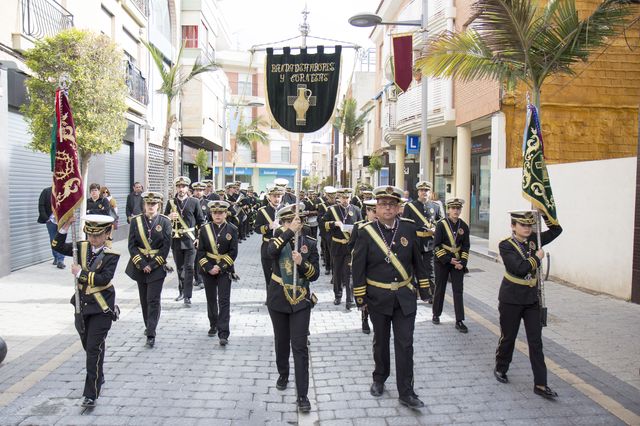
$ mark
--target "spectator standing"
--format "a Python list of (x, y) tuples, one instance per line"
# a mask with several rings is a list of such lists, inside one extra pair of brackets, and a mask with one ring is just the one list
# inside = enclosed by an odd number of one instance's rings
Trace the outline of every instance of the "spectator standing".
[[(51, 186), (44, 188), (40, 195), (38, 206), (39, 213), (38, 222), (46, 225), (49, 236), (50, 242), (51, 243), (57, 234), (58, 228), (56, 220), (53, 214), (51, 202), (52, 194), (52, 189)], [(53, 260), (53, 265), (57, 266), (58, 269), (63, 269), (67, 266), (64, 263), (64, 255), (57, 252), (52, 248)]]
[(141, 195), (143, 191), (143, 185), (139, 182), (135, 182), (133, 186), (132, 192), (127, 196), (126, 207), (126, 211), (127, 223), (130, 223), (131, 217), (138, 215), (143, 213), (143, 199)]

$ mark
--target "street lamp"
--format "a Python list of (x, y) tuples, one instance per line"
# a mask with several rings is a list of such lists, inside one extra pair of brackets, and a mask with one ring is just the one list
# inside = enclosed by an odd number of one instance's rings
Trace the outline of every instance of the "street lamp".
[[(420, 156), (420, 170), (421, 180), (429, 180), (430, 146), (428, 139), (428, 78), (422, 79), (421, 116), (421, 133)], [(351, 25), (358, 27), (373, 27), (379, 25), (410, 26), (420, 26), (423, 32), (427, 32), (428, 22), (428, 0), (422, 0), (422, 20), (390, 22), (384, 22), (380, 16), (373, 14), (364, 13), (355, 15), (348, 20)]]
[(227, 124), (227, 111), (229, 107), (262, 107), (266, 104), (258, 100), (251, 100), (245, 103), (228, 103), (226, 100), (226, 91), (223, 104), (223, 138), (222, 145), (221, 166), (219, 175), (218, 180), (218, 188), (224, 188), (225, 167), (226, 145), (228, 125)]

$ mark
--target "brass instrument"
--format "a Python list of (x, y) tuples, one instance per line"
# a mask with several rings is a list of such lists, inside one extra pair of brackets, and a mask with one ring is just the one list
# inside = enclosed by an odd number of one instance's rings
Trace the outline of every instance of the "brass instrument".
[[(181, 238), (181, 226), (178, 219), (172, 219), (172, 235), (171, 233), (172, 238)], [(177, 210), (176, 204), (175, 204), (172, 199), (170, 202), (171, 206), (171, 213), (178, 213)]]

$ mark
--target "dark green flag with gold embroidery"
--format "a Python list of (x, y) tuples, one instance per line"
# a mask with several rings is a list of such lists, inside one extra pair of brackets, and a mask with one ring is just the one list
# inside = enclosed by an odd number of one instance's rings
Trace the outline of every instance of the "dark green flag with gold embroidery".
[(526, 128), (524, 133), (523, 146), (523, 160), (522, 191), (523, 197), (531, 202), (533, 206), (546, 215), (550, 222), (557, 225), (558, 223), (556, 208), (550, 182), (544, 157), (544, 148), (542, 134), (537, 110), (534, 105), (529, 105), (527, 111)]

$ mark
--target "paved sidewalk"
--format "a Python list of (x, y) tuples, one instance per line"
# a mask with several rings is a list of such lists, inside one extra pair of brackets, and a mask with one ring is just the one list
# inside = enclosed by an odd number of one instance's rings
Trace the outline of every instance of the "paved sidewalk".
[(90, 412), (79, 407), (84, 377), (84, 355), (73, 327), (71, 306), (68, 302), (72, 292), (71, 274), (46, 263), (19, 271), (0, 279), (0, 335), (9, 343), (9, 356), (0, 366), (0, 425), (135, 424), (173, 425), (192, 424), (386, 424), (640, 424), (640, 383), (638, 376), (640, 345), (640, 306), (550, 283), (546, 286), (551, 321), (544, 334), (550, 385), (561, 394), (557, 402), (549, 402), (532, 394), (532, 376), (524, 342), (519, 343), (509, 375), (511, 384), (499, 384), (492, 376), (493, 358), (497, 339), (497, 294), (502, 270), (501, 265), (473, 255), (470, 262), (471, 273), (465, 278), (468, 335), (454, 331), (451, 302), (448, 298), (440, 327), (431, 324), (430, 305), (420, 303), (416, 326), (414, 363), (416, 391), (428, 406), (417, 412), (398, 406), (393, 367), (384, 396), (375, 399), (368, 393), (373, 365), (371, 350), (372, 336), (360, 333), (359, 312), (333, 306), (329, 276), (322, 275), (313, 288), (321, 301), (312, 313), (310, 345), (311, 381), (310, 394), (313, 410), (309, 415), (299, 415), (295, 409), (295, 392), (292, 384), (283, 392), (275, 389), (276, 372), (271, 323), (264, 302), (264, 285), (259, 257), (260, 239), (255, 235), (241, 245), (237, 268), (242, 280), (233, 284), (230, 344), (224, 348), (206, 334), (208, 329), (203, 291), (195, 292), (192, 309), (172, 300), (176, 294), (175, 273), (165, 283), (162, 312), (155, 349), (144, 349), (143, 326), (135, 284), (123, 274), (128, 258), (124, 241), (114, 246), (123, 252), (115, 282), (122, 316), (113, 326), (107, 341), (106, 382), (96, 408)]

